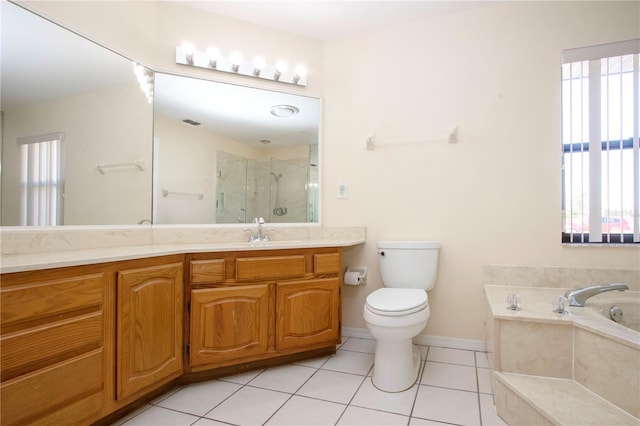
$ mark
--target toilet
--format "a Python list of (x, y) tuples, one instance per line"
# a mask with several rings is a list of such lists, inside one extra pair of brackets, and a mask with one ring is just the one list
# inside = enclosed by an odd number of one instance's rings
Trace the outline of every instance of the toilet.
[(377, 245), (380, 271), (384, 287), (374, 291), (367, 297), (363, 312), (363, 316), (369, 330), (376, 340), (375, 357), (372, 380), (375, 387), (385, 392), (398, 392), (408, 389), (416, 382), (421, 360), (419, 352), (411, 340), (425, 328), (430, 314), (427, 291), (433, 288), (435, 281), (440, 243), (431, 241), (379, 241)]

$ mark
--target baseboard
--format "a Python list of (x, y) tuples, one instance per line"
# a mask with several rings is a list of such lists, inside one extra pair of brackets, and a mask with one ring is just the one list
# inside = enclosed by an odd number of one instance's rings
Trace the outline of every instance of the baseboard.
[[(439, 336), (425, 335), (420, 334), (413, 339), (414, 343), (429, 346), (437, 346), (458, 349), (486, 352), (486, 345), (484, 341), (469, 339), (465, 339)], [(342, 334), (344, 337), (363, 338), (373, 339), (373, 338), (368, 329), (347, 327), (342, 327)]]

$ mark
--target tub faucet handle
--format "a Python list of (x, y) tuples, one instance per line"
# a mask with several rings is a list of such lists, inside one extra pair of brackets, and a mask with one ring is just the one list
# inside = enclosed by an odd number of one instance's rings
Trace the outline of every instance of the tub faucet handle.
[(564, 296), (560, 295), (553, 299), (552, 304), (553, 308), (553, 312), (564, 315), (569, 313), (567, 309), (569, 306), (569, 299)]
[(507, 310), (518, 311), (521, 309), (521, 296), (517, 293), (511, 293), (506, 296)]

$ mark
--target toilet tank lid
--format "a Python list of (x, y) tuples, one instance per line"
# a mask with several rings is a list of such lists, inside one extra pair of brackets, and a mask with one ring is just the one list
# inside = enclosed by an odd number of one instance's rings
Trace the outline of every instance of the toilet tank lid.
[(435, 249), (440, 248), (440, 242), (434, 241), (377, 241), (377, 247), (385, 249)]

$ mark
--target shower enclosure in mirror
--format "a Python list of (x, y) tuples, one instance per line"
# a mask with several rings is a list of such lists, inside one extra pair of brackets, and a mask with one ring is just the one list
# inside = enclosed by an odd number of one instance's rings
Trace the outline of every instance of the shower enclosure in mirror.
[(269, 223), (318, 223), (318, 149), (319, 99), (173, 75), (156, 73), (155, 82), (154, 117), (155, 193), (154, 223), (165, 224), (206, 223), (228, 224), (251, 223), (255, 217), (263, 217)]
[(250, 159), (218, 151), (216, 169), (216, 223), (245, 223), (257, 217), (263, 217), (267, 222), (274, 223), (284, 222), (288, 223), (295, 222), (299, 223), (314, 222), (317, 215), (316, 194), (313, 188), (317, 187), (317, 176), (307, 158), (288, 160), (280, 160), (275, 158), (257, 159)]

